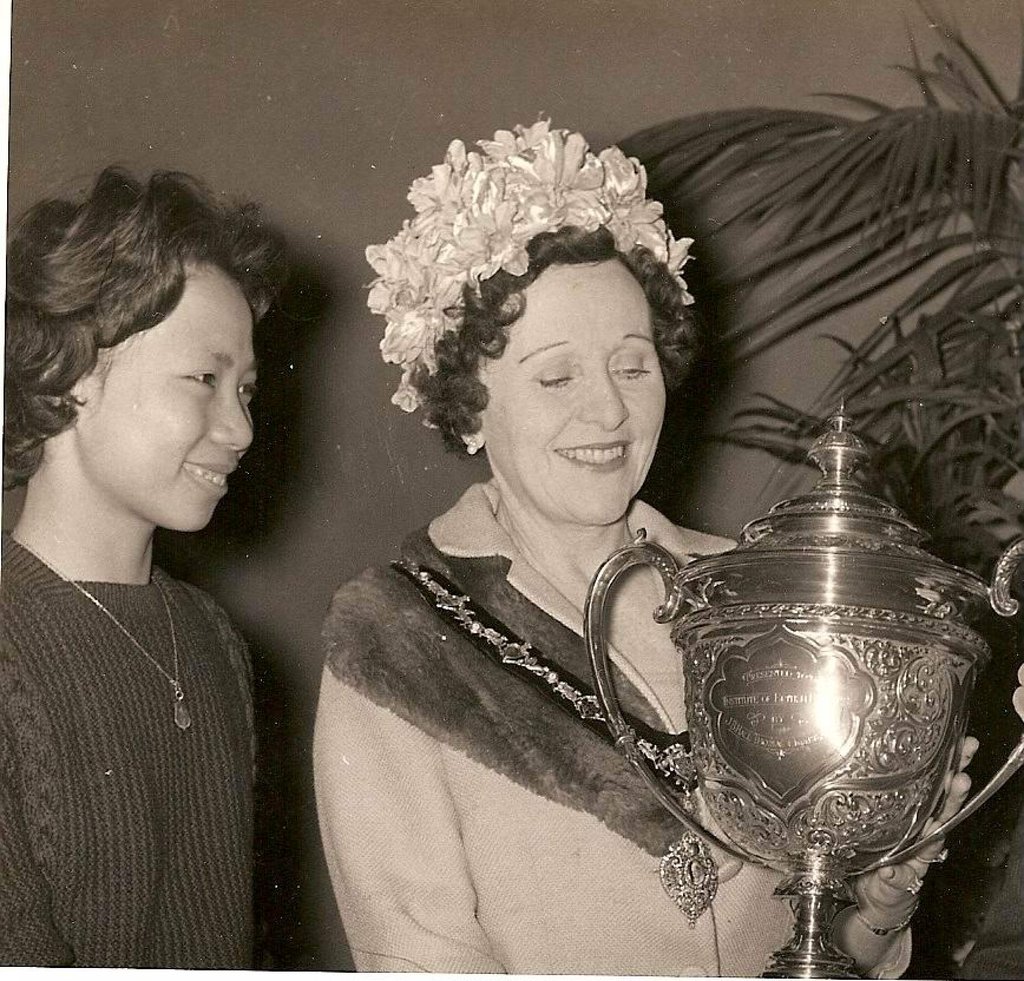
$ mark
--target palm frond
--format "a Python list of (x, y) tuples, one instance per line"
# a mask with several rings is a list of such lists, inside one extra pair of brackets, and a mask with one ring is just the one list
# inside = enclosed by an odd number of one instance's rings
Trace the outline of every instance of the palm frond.
[(949, 64), (964, 86), (972, 92), (977, 100), (988, 98), (993, 105), (1006, 110), (1008, 104), (1008, 100), (985, 63), (966, 42), (956, 25), (948, 19), (939, 14), (928, 0), (919, 0), (922, 8), (929, 18), (934, 30), (940, 35), (946, 54), (943, 60)]
[(1000, 254), (991, 250), (971, 252), (945, 264), (932, 273), (893, 309), (893, 316), (901, 319), (916, 311), (952, 286), (960, 282), (970, 281), (974, 278), (972, 274), (980, 273), (988, 268), (1000, 265), (1004, 259)]
[[(841, 398), (874, 448), (883, 494), (930, 531), (947, 556), (981, 569), (1010, 531), (1024, 532), (1024, 508), (999, 489), (1024, 468), (1024, 114), (1024, 20), (1020, 83), (1013, 102), (957, 27), (925, 0), (918, 0), (933, 27), (934, 53), (927, 64), (911, 36), (909, 64), (895, 67), (916, 82), (922, 104), (895, 108), (861, 96), (827, 94), (858, 115), (749, 108), (676, 120), (637, 134), (622, 145), (647, 166), (650, 189), (664, 202), (668, 219), (688, 225), (679, 232), (697, 236), (709, 261), (703, 270), (729, 319), (719, 332), (720, 351), (747, 359), (800, 332), (815, 329), (842, 351), (844, 363), (804, 410), (763, 394), (734, 417), (725, 435), (732, 442), (761, 449), (791, 463), (801, 460), (809, 440)], [(887, 288), (897, 291), (888, 314), (857, 343), (833, 336), (829, 318)]]
[(825, 91), (811, 92), (812, 96), (834, 100), (865, 110), (873, 114), (886, 113), (892, 111), (893, 107), (877, 100), (853, 94)]
[(785, 339), (813, 323), (819, 322), (886, 286), (914, 272), (945, 252), (961, 246), (971, 236), (959, 235), (925, 242), (894, 255), (887, 247), (889, 236), (880, 242), (861, 240), (817, 267), (814, 280), (801, 280), (788, 287), (773, 303), (766, 320), (746, 317), (723, 334), (723, 342), (736, 348), (743, 357), (750, 357)]

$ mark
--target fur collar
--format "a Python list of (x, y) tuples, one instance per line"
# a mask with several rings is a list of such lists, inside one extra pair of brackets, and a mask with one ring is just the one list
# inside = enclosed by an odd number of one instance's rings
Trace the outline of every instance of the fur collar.
[[(431, 522), (428, 529), (430, 541), (446, 556), (465, 558), (499, 557), (507, 560), (503, 568), (508, 584), (537, 608), (569, 629), (581, 638), (583, 633), (582, 612), (553, 587), (520, 553), (496, 517), (500, 504), (500, 493), (494, 481), (470, 485), (454, 507)], [(697, 556), (719, 552), (732, 548), (735, 543), (730, 540), (679, 527), (643, 501), (635, 499), (627, 515), (627, 526), (633, 533), (642, 528), (647, 531), (648, 540), (664, 547), (681, 562)], [(635, 665), (610, 643), (609, 653), (613, 663), (650, 705), (661, 728), (674, 730), (668, 710), (662, 710), (657, 693), (646, 680), (642, 665)], [(590, 664), (584, 648), (583, 672), (572, 669), (579, 678), (590, 678)], [(672, 646), (667, 629), (664, 644)]]
[[(654, 800), (644, 784), (615, 749), (554, 706), (544, 694), (488, 661), (461, 636), (445, 626), (407, 578), (389, 568), (368, 571), (338, 591), (325, 625), (328, 666), (339, 679), (437, 739), (540, 796), (590, 814), (652, 855), (661, 856), (682, 833), (679, 824)], [(438, 571), (510, 629), (578, 678), (590, 679), (589, 659), (577, 626), (580, 612), (559, 609), (563, 616), (552, 616), (533, 599), (538, 595), (558, 609), (560, 596), (544, 596), (544, 580), (513, 554), (492, 516), (493, 486), (477, 485), (447, 514), (407, 540), (402, 553), (409, 561)], [(624, 708), (656, 728), (665, 726), (635, 680), (620, 671), (615, 682)], [(653, 537), (664, 543), (669, 522), (645, 505), (639, 515)], [(690, 540), (723, 547), (728, 542), (694, 534)]]

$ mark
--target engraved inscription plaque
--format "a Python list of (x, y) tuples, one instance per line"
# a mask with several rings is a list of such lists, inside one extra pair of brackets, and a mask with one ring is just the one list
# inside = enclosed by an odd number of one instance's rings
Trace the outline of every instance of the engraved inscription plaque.
[(800, 798), (815, 782), (836, 771), (855, 749), (863, 721), (874, 703), (874, 688), (869, 675), (859, 670), (846, 653), (795, 632), (783, 625), (775, 625), (768, 631), (721, 657), (706, 684), (706, 705), (715, 743), (723, 757), (748, 781), (754, 781), (782, 808)]

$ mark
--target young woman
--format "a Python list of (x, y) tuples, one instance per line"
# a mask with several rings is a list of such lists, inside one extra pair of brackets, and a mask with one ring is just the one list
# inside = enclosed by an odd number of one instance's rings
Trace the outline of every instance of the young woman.
[(244, 642), (209, 596), (152, 566), (154, 528), (197, 530), (207, 524), (253, 436), (249, 405), (256, 380), (252, 328), (271, 303), (279, 276), (279, 248), (252, 206), (220, 206), (196, 181), (179, 174), (155, 174), (145, 185), (109, 168), (82, 201), (48, 200), (33, 207), (15, 227), (8, 248), (4, 461), (5, 485), (27, 484), (23, 508), (3, 551), (0, 651), (0, 964), (168, 967), (247, 967), (251, 956), (252, 728), (249, 667)]

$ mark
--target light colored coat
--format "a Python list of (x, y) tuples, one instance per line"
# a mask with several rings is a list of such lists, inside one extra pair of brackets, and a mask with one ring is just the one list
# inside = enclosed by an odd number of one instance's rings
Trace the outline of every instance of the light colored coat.
[[(660, 885), (659, 855), (681, 831), (613, 750), (493, 663), (437, 618), (413, 587), (396, 572), (366, 573), (339, 590), (324, 628), (327, 653), (314, 739), (316, 791), (326, 857), (349, 944), (359, 970), (716, 976), (754, 976), (789, 935), (792, 918), (785, 902), (772, 896), (779, 874), (717, 853), (721, 883), (714, 903), (692, 929)], [(492, 594), (507, 605), (494, 615), (560, 665), (575, 644), (573, 670), (580, 679), (582, 615), (518, 554), (496, 520), (497, 492), (493, 485), (475, 485), (451, 510), (430, 524), (428, 546), (467, 576), (459, 585), (476, 598), (496, 568), (504, 573)], [(649, 721), (671, 732), (685, 727), (679, 662), (667, 630), (661, 649), (637, 651), (612, 614), (612, 656), (637, 706), (645, 702)], [(638, 501), (628, 522), (681, 558), (726, 549), (731, 542), (678, 528)], [(660, 580), (654, 572), (626, 580), (618, 602), (654, 608), (661, 598)], [(906, 942), (899, 949), (900, 970), (910, 955)]]

